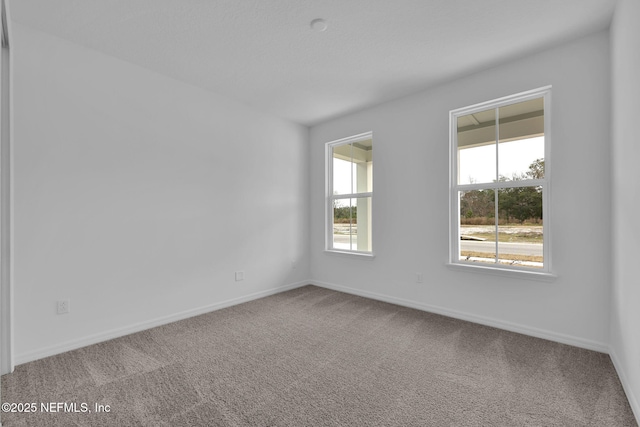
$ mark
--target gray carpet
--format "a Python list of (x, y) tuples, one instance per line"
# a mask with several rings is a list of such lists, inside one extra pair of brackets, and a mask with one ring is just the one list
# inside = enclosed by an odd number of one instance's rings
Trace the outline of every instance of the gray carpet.
[(110, 413), (2, 413), (3, 426), (491, 426), (637, 426), (610, 359), (607, 355), (307, 285), (301, 288), (19, 366), (14, 373), (1, 377), (3, 402), (61, 402), (86, 403), (92, 411), (95, 403), (110, 405)]

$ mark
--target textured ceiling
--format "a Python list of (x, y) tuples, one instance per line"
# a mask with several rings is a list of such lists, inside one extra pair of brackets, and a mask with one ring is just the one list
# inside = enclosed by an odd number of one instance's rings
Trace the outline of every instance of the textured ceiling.
[[(231, 97), (259, 109), (305, 125), (312, 125), (332, 117), (405, 95), (457, 76), (494, 65), (509, 58), (522, 55), (609, 26), (616, 0), (202, 0), (8, 0), (11, 20), (91, 48), (185, 82)], [(324, 18), (329, 26), (325, 32), (313, 32), (308, 24), (315, 18)]]

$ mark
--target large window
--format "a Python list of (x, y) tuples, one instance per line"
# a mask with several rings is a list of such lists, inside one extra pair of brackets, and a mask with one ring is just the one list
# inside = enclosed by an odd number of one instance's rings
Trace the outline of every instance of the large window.
[(372, 133), (367, 133), (327, 143), (326, 148), (326, 208), (327, 216), (326, 249), (330, 251), (354, 253), (372, 255), (372, 206), (373, 192), (372, 177), (373, 173), (372, 148)]
[(549, 200), (549, 121), (550, 87), (532, 91), (451, 111), (450, 115), (451, 173), (451, 263), (480, 267), (532, 271), (545, 273), (550, 271), (548, 224)]

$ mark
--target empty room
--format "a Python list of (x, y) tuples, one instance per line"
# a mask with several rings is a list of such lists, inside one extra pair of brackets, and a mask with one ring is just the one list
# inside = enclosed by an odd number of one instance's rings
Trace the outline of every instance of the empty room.
[(636, 124), (640, 114), (640, 0), (277, 0), (2, 0), (2, 41), (0, 92), (0, 348), (1, 426), (637, 426), (640, 419), (640, 282), (634, 264), (639, 261), (640, 139)]

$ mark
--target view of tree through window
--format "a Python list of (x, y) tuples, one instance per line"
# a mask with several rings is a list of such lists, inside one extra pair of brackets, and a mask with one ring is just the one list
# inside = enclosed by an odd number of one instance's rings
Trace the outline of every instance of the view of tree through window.
[(457, 201), (457, 234), (459, 238), (456, 248), (458, 261), (539, 269), (544, 268), (544, 221), (546, 181), (545, 170), (545, 148), (544, 95), (516, 102), (502, 102), (488, 108), (470, 109), (458, 114), (452, 112), (455, 122), (456, 183), (453, 188)]

